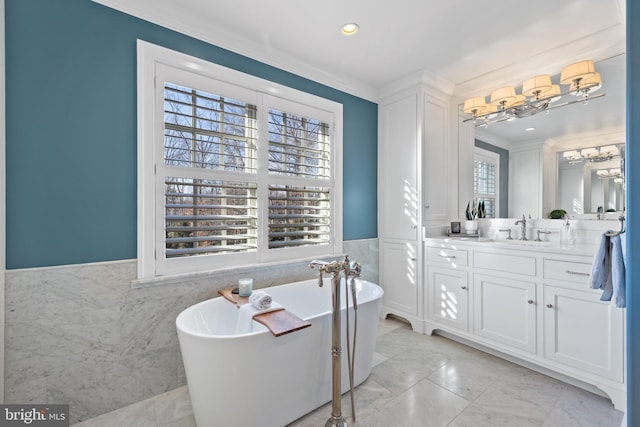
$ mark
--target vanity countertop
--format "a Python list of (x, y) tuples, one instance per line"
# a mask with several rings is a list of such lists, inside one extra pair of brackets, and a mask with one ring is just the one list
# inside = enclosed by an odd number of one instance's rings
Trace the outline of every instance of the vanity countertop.
[(595, 244), (578, 243), (568, 246), (559, 244), (561, 242), (549, 241), (538, 242), (533, 240), (505, 240), (507, 239), (494, 240), (488, 237), (468, 237), (464, 235), (459, 236), (437, 236), (424, 238), (425, 242), (434, 244), (461, 245), (469, 245), (511, 249), (521, 251), (534, 251), (538, 252), (571, 255), (594, 256), (596, 247)]

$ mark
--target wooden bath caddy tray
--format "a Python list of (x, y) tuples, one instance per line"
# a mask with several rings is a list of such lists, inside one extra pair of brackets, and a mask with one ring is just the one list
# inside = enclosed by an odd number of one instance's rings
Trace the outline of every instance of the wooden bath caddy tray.
[[(311, 323), (300, 318), (282, 307), (282, 309), (266, 313), (253, 315), (253, 319), (268, 328), (273, 335), (277, 337), (305, 328), (310, 327)], [(230, 302), (234, 303), (239, 307), (244, 304), (248, 304), (248, 297), (242, 297), (237, 294), (232, 293), (233, 288), (226, 288), (217, 292)]]

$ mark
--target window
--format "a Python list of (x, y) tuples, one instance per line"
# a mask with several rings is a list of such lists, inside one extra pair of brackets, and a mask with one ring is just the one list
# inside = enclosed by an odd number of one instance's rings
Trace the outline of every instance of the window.
[(139, 42), (138, 106), (139, 136), (138, 279), (326, 255), (337, 255), (342, 252), (341, 231), (341, 105), (143, 42)]
[(486, 218), (495, 218), (499, 210), (499, 155), (495, 153), (485, 150), (476, 147), (474, 153), (474, 198), (484, 202), (486, 214)]

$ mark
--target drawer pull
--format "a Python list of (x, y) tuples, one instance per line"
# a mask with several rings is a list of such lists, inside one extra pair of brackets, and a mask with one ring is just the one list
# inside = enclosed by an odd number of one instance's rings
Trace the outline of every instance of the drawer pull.
[(451, 259), (456, 259), (456, 256), (442, 254), (438, 254), (439, 258), (440, 257)]
[(546, 307), (549, 308), (553, 308), (553, 305), (551, 304), (547, 304)]
[(589, 277), (590, 275), (589, 273), (579, 272), (568, 270), (566, 270), (566, 273), (572, 275), (576, 275)]
[(534, 302), (534, 301), (530, 299), (526, 302), (529, 304), (533, 304)]

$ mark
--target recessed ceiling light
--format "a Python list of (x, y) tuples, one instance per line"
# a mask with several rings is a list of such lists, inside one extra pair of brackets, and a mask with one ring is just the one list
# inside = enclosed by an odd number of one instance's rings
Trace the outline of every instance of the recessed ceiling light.
[(530, 131), (534, 131), (535, 129), (535, 127), (528, 127), (530, 128), (526, 128), (525, 131), (530, 132)]
[(342, 34), (347, 35), (352, 35), (358, 32), (359, 26), (355, 23), (345, 23), (341, 28), (341, 30)]

